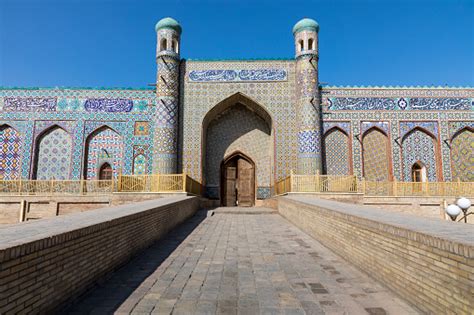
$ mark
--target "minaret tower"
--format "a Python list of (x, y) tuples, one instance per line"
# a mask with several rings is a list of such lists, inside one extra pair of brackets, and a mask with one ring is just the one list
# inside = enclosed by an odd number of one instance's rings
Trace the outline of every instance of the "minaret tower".
[(319, 26), (317, 22), (311, 19), (305, 18), (296, 23), (293, 29), (293, 33), (295, 41), (296, 75), (296, 103), (298, 130), (297, 174), (314, 174), (322, 171), (321, 154), (321, 128), (319, 87), (318, 78), (318, 36)]
[(156, 24), (157, 42), (156, 60), (157, 66), (156, 96), (156, 103), (157, 109), (155, 115), (154, 150), (153, 173), (177, 173), (178, 134), (179, 90), (180, 53), (180, 37), (182, 29), (179, 23), (173, 19), (168, 17), (162, 19)]

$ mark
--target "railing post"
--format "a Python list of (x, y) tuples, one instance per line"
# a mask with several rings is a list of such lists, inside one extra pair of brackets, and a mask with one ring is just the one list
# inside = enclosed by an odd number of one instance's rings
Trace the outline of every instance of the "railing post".
[(290, 178), (289, 183), (290, 181), (289, 185), (290, 183), (289, 191), (287, 192), (292, 192), (293, 190), (293, 170), (290, 170)]
[(397, 196), (398, 194), (398, 186), (396, 177), (393, 178), (392, 188), (393, 192), (392, 191), (393, 196)]
[(84, 180), (83, 176), (81, 176), (80, 183), (80, 195), (84, 195)]
[(53, 190), (54, 180), (53, 177), (50, 182), (50, 195), (54, 194), (53, 193)]
[(320, 185), (320, 175), (319, 170), (317, 170), (315, 176), (315, 191), (317, 192), (321, 192)]
[(22, 195), (22, 182), (21, 177), (20, 175), (19, 182), (19, 188), (18, 189), (19, 195)]
[(461, 188), (461, 181), (459, 177), (457, 179), (458, 184), (457, 187), (456, 196), (460, 196), (459, 197), (462, 195)]
[(120, 192), (122, 189), (122, 177), (121, 170), (120, 168), (118, 175), (118, 181), (117, 188), (117, 192)]
[(182, 181), (183, 189), (182, 187), (183, 192), (186, 192), (186, 173), (183, 173), (182, 176)]
[(363, 176), (361, 179), (361, 184), (362, 192), (365, 196), (366, 192), (366, 184), (365, 179)]

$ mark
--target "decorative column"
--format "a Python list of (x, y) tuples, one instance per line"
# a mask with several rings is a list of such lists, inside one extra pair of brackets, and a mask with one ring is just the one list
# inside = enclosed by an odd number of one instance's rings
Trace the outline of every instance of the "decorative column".
[(297, 120), (299, 128), (298, 135), (297, 174), (314, 174), (322, 172), (321, 141), (320, 95), (319, 94), (318, 71), (318, 36), (319, 26), (317, 22), (311, 19), (303, 19), (296, 24), (293, 28), (293, 33), (295, 40), (296, 74), (296, 100)]
[(157, 70), (156, 93), (157, 97), (155, 117), (153, 173), (157, 174), (172, 173), (177, 173), (178, 130), (179, 126), (178, 114), (179, 110), (179, 77), (180, 55), (179, 56), (181, 28), (178, 22), (171, 18), (164, 18), (157, 23), (155, 29), (157, 33), (157, 52), (156, 56)]

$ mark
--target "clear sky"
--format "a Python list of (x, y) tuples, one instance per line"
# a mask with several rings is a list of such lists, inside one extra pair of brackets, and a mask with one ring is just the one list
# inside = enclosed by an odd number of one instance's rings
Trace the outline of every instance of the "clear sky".
[(154, 26), (161, 17), (172, 16), (183, 26), (181, 58), (192, 59), (294, 58), (292, 27), (302, 17), (311, 17), (320, 23), (320, 80), (331, 85), (429, 85), (474, 86), (474, 0), (374, 1), (256, 1), (248, 0), (228, 1), (94, 0), (0, 0), (0, 86), (44, 87), (65, 86), (96, 87), (144, 87), (155, 80), (155, 52), (156, 38)]

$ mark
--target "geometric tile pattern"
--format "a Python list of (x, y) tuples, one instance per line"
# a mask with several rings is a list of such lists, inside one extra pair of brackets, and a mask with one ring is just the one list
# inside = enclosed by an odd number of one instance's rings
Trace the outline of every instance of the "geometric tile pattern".
[[(133, 146), (141, 145), (153, 148), (153, 135), (134, 135), (135, 121), (148, 122), (149, 130), (153, 130), (156, 98), (154, 90), (149, 88), (145, 89), (109, 89), (67, 88), (63, 89), (51, 88), (9, 89), (0, 88), (0, 125), (5, 123), (16, 129), (21, 134), (22, 147), (21, 178), (31, 178), (33, 169), (34, 150), (37, 146), (35, 142), (39, 135), (52, 126), (57, 125), (67, 131), (72, 136), (72, 155), (80, 158), (74, 158), (71, 165), (70, 179), (81, 179), (85, 165), (83, 154), (85, 141), (88, 135), (101, 126), (108, 126), (123, 135), (124, 150), (122, 170), (123, 174), (131, 174), (133, 169)], [(103, 109), (89, 112), (85, 108), (86, 101), (91, 99), (98, 100), (111, 100), (106, 102)], [(133, 107), (130, 112), (116, 111), (117, 107), (112, 106), (112, 100), (121, 100), (128, 106), (133, 102)], [(24, 109), (16, 111), (12, 110), (13, 103), (6, 98), (14, 99), (16, 106), (23, 104)], [(153, 159), (153, 151), (147, 148), (146, 153), (147, 160)], [(147, 163), (148, 171), (151, 172), (151, 164)]]
[(388, 147), (389, 149), (388, 137), (376, 128), (372, 128), (363, 136), (363, 156), (364, 174), (364, 178), (369, 181), (388, 181), (390, 172), (389, 159), (389, 154)]
[(146, 158), (144, 154), (139, 154), (134, 157), (133, 170), (133, 174), (136, 175), (144, 175), (147, 173), (147, 169), (146, 165), (147, 163)]
[(47, 180), (51, 179), (60, 180), (66, 180), (70, 178), (72, 153), (72, 138), (70, 134), (63, 129), (57, 126), (48, 130), (39, 137), (36, 143), (37, 148), (36, 151), (37, 156), (35, 160), (36, 165), (33, 166), (36, 172), (34, 177), (39, 180)]
[[(214, 61), (188, 61), (182, 63), (181, 74), (183, 84), (180, 88), (181, 94), (180, 115), (183, 127), (180, 141), (183, 145), (181, 155), (183, 171), (200, 181), (203, 168), (201, 164), (202, 144), (202, 135), (203, 121), (210, 110), (228, 98), (240, 93), (245, 96), (246, 101), (258, 104), (258, 108), (263, 108), (271, 116), (275, 147), (274, 158), (274, 169), (266, 171), (266, 177), (272, 177), (270, 171), (274, 172), (271, 185), (274, 177), (279, 178), (289, 175), (291, 170), (296, 171), (297, 166), (298, 142), (298, 136), (299, 127), (295, 102), (296, 98), (296, 72), (294, 60), (267, 60), (255, 61), (237, 60), (224, 62)], [(191, 71), (202, 71), (211, 69), (216, 70), (236, 69), (243, 70), (270, 69), (281, 69), (286, 71), (288, 81), (273, 81), (261, 82), (257, 81), (243, 82), (190, 82), (188, 78)], [(303, 130), (313, 130), (313, 126)], [(307, 148), (316, 147), (315, 145)]]
[(123, 146), (123, 141), (120, 135), (108, 127), (104, 127), (95, 131), (92, 135), (88, 137), (87, 149), (87, 156), (86, 179), (98, 179), (98, 171), (105, 162), (112, 166), (114, 176), (118, 175), (122, 168)]
[(451, 143), (451, 152), (452, 172), (452, 176), (453, 180), (467, 181), (474, 182), (474, 132), (468, 129), (464, 129), (454, 137)]
[(429, 132), (436, 138), (438, 137), (438, 122), (422, 121), (423, 122), (417, 121), (411, 121), (407, 122), (403, 121), (404, 122), (400, 122), (400, 137), (402, 138), (409, 132), (415, 128), (420, 128), (425, 130)]
[(402, 150), (404, 173), (404, 181), (412, 181), (412, 168), (415, 163), (420, 162), (426, 167), (427, 175), (429, 181), (437, 181), (437, 158), (435, 140), (430, 135), (423, 131), (418, 129), (415, 129), (406, 135), (402, 143)]
[(19, 132), (13, 128), (7, 125), (2, 125), (4, 126), (0, 126), (0, 180), (12, 180), (19, 179), (21, 170), (20, 168), (21, 158), (21, 153), (23, 149), (21, 145), (21, 138)]
[(134, 127), (134, 135), (137, 136), (148, 136), (149, 134), (150, 125), (149, 122), (145, 121), (136, 121)]
[(330, 121), (332, 122), (323, 122), (323, 129), (324, 133), (328, 132), (331, 129), (335, 127), (337, 127), (342, 130), (349, 134), (351, 133), (351, 126), (350, 122), (336, 122)]
[(351, 175), (350, 166), (350, 154), (349, 141), (348, 137), (344, 132), (337, 128), (333, 128), (330, 132), (326, 134), (324, 138), (325, 152), (325, 161), (326, 173), (329, 175)]
[(222, 160), (238, 150), (254, 161), (256, 169), (256, 185), (266, 187), (271, 186), (272, 166), (272, 143), (271, 130), (266, 121), (243, 105), (237, 104), (225, 110), (209, 123), (206, 132), (205, 178), (206, 185), (214, 187), (218, 186), (220, 182), (220, 167)]
[(384, 122), (378, 121), (376, 122), (362, 122), (361, 129), (361, 134), (365, 134), (368, 130), (374, 127), (376, 127), (384, 131), (387, 135), (391, 132), (389, 130), (389, 126), (388, 122)]

